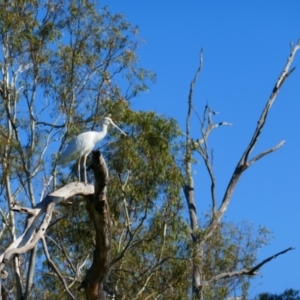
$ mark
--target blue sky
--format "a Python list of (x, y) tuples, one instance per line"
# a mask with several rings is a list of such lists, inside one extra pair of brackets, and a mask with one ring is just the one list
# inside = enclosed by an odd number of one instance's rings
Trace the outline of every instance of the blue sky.
[[(273, 1), (269, 0), (237, 1), (222, 1), (134, 0), (101, 1), (102, 5), (108, 5), (113, 13), (122, 12), (127, 16), (127, 20), (140, 27), (140, 36), (146, 41), (138, 50), (141, 66), (149, 68), (157, 74), (157, 81), (148, 92), (133, 101), (135, 109), (154, 110), (158, 113), (177, 119), (183, 130), (187, 111), (187, 97), (190, 82), (198, 65), (199, 50), (204, 47), (204, 66), (196, 87), (194, 97), (194, 106), (201, 115), (206, 102), (220, 114), (215, 118), (215, 122), (224, 121), (231, 122), (234, 126), (220, 128), (211, 135), (210, 145), (214, 150), (214, 161), (218, 199), (220, 200), (235, 166), (251, 137), (262, 109), (268, 98), (289, 54), (291, 41), (297, 42), (300, 37), (300, 1)], [(294, 66), (299, 66), (284, 85), (270, 113), (268, 121), (253, 155), (274, 146), (282, 140), (286, 141), (283, 148), (259, 161), (244, 174), (236, 189), (227, 213), (226, 220), (238, 222), (248, 220), (257, 225), (264, 225), (273, 232), (274, 238), (269, 246), (262, 248), (258, 255), (261, 260), (292, 245), (297, 249), (270, 262), (261, 269), (262, 276), (253, 281), (250, 291), (250, 298), (261, 292), (280, 293), (287, 288), (299, 289), (300, 239), (299, 235), (300, 221), (299, 215), (300, 187), (299, 129), (298, 121), (300, 109), (300, 51), (294, 62)], [(195, 181), (198, 210), (205, 210), (208, 204), (207, 199), (209, 184), (200, 162), (195, 171)], [(194, 115), (192, 136), (199, 138), (199, 123)]]

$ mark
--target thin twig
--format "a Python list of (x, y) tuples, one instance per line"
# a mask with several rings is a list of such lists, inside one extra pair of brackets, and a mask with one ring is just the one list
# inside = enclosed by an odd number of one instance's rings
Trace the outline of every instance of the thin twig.
[(257, 274), (257, 270), (261, 268), (262, 266), (275, 258), (280, 255), (284, 254), (289, 251), (293, 250), (296, 248), (290, 247), (273, 255), (267, 258), (253, 267), (249, 269), (243, 269), (231, 272), (228, 272), (220, 274), (216, 276), (215, 276), (205, 283), (207, 284), (207, 285), (213, 282), (220, 281), (218, 280), (236, 276), (247, 275), (255, 275)]
[(44, 235), (42, 238), (43, 247), (45, 255), (47, 259), (49, 265), (57, 275), (59, 277), (63, 284), (67, 293), (68, 293), (71, 298), (75, 300), (76, 299), (70, 291), (64, 278), (54, 263), (51, 259), (50, 255), (49, 254), (46, 241)]

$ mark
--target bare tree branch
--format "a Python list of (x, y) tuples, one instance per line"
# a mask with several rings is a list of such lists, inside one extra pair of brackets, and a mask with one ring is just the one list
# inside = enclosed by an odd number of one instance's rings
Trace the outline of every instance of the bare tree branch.
[[(198, 68), (192, 81), (190, 85), (189, 93), (188, 98), (188, 110), (186, 120), (186, 143), (185, 166), (186, 175), (185, 182), (183, 188), (184, 194), (186, 199), (189, 212), (192, 242), (197, 243), (197, 231), (199, 227), (197, 214), (195, 201), (194, 196), (194, 184), (192, 172), (192, 163), (191, 165), (192, 157), (192, 150), (190, 146), (190, 139), (191, 141), (190, 132), (190, 123), (191, 115), (193, 107), (193, 97), (194, 87), (203, 66), (203, 49), (201, 49), (200, 54), (200, 60)], [(197, 263), (193, 261), (193, 292), (199, 295), (200, 291), (199, 289), (201, 286), (201, 275), (197, 266)], [(200, 254), (200, 249), (196, 243), (196, 252)]]
[[(0, 255), (0, 272), (4, 268), (7, 262), (17, 255), (19, 255), (31, 250), (44, 235), (48, 227), (52, 217), (52, 213), (55, 205), (75, 195), (91, 195), (94, 191), (94, 187), (91, 185), (86, 185), (83, 183), (71, 183), (50, 194), (46, 197), (32, 209), (26, 209), (22, 208), (21, 211), (27, 210), (30, 214), (27, 219), (27, 223), (23, 233), (7, 248), (5, 252)], [(44, 221), (40, 222), (40, 216), (43, 216), (43, 220)], [(16, 208), (19, 206), (13, 206)]]
[(223, 279), (236, 276), (247, 275), (255, 275), (257, 274), (257, 270), (261, 268), (262, 266), (275, 258), (280, 255), (284, 254), (289, 251), (296, 249), (292, 247), (290, 247), (273, 255), (267, 258), (258, 264), (253, 267), (249, 269), (243, 269), (231, 272), (228, 272), (220, 274), (216, 276), (215, 276), (205, 283), (207, 285), (213, 282), (220, 281), (218, 280)]
[[(135, 246), (141, 242), (140, 240), (136, 241), (133, 244), (133, 241), (135, 237), (138, 233), (142, 227), (144, 223), (147, 218), (148, 212), (148, 205), (149, 201), (147, 199), (146, 204), (147, 202), (143, 217), (140, 218), (140, 221), (135, 230), (130, 237), (128, 241), (119, 255), (111, 261), (111, 266), (113, 265), (121, 259), (123, 258), (128, 249), (135, 247)], [(127, 229), (126, 227), (125, 225), (125, 229)], [(120, 250), (120, 247), (119, 248)]]
[(62, 282), (64, 286), (66, 291), (72, 299), (76, 299), (70, 291), (68, 287), (67, 283), (62, 275), (59, 270), (51, 259), (50, 254), (49, 255), (47, 244), (44, 236), (43, 235), (42, 240), (44, 252), (46, 256), (48, 263), (48, 264), (54, 272), (55, 272)]
[(76, 274), (76, 270), (77, 271), (70, 258), (61, 240), (61, 236), (59, 240), (60, 247), (62, 251), (62, 252), (66, 259), (68, 263), (70, 268), (74, 273), (75, 274)]
[(300, 48), (300, 41), (296, 46), (291, 48), (291, 51), (286, 64), (283, 69), (283, 70), (276, 83), (268, 100), (258, 121), (257, 126), (251, 139), (248, 145), (236, 167), (230, 180), (226, 190), (221, 204), (216, 214), (216, 218), (212, 220), (207, 229), (207, 233), (205, 237), (201, 242), (202, 246), (206, 241), (213, 233), (226, 211), (230, 201), (231, 197), (236, 186), (243, 172), (256, 161), (266, 155), (276, 150), (282, 146), (282, 142), (273, 148), (261, 153), (248, 162), (248, 159), (250, 154), (254, 148), (265, 124), (267, 119), (267, 117), (272, 105), (274, 102), (284, 81), (295, 69), (289, 70), (292, 63), (294, 59), (296, 53)]
[(201, 128), (202, 138), (197, 140), (196, 141), (193, 146), (199, 153), (203, 159), (211, 181), (211, 188), (212, 210), (211, 208), (212, 214), (212, 218), (215, 218), (216, 206), (217, 203), (215, 187), (216, 189), (216, 180), (214, 174), (212, 164), (214, 160), (210, 159), (208, 144), (208, 137), (212, 131), (220, 126), (230, 126), (233, 124), (226, 122), (220, 122), (216, 124), (213, 123), (212, 116), (218, 113), (214, 111), (207, 105), (206, 106), (204, 112), (203, 120), (201, 124)]
[(272, 148), (269, 149), (262, 152), (253, 158), (247, 163), (247, 167), (249, 167), (254, 163), (265, 156), (277, 150), (283, 146), (285, 142), (286, 141), (281, 141), (280, 143)]

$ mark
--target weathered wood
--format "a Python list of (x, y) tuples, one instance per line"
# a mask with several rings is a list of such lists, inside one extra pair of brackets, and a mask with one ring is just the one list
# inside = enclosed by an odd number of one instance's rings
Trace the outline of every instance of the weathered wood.
[(80, 289), (85, 289), (86, 291), (87, 298), (91, 300), (106, 299), (103, 290), (103, 282), (108, 272), (111, 258), (111, 222), (110, 218), (109, 207), (106, 196), (106, 186), (108, 182), (108, 172), (105, 161), (101, 155), (100, 151), (93, 151), (92, 168), (94, 172), (95, 180), (95, 193), (87, 198), (86, 205), (87, 210), (94, 225), (95, 231), (95, 239), (96, 243), (93, 255), (93, 261), (91, 266), (87, 272), (84, 280), (79, 288)]
[[(94, 194), (94, 187), (91, 185), (85, 185), (84, 183), (74, 182), (63, 187), (48, 195), (39, 203), (33, 208), (24, 208), (17, 205), (13, 204), (12, 210), (22, 213), (28, 213), (28, 215), (25, 228), (22, 234), (7, 248), (5, 252), (0, 255), (0, 271), (2, 271), (8, 262), (17, 255), (23, 254), (32, 249), (33, 249), (40, 239), (44, 236), (52, 218), (52, 214), (55, 206), (60, 203), (75, 195), (81, 195), (86, 196)], [(41, 216), (43, 218), (42, 223), (40, 220)]]

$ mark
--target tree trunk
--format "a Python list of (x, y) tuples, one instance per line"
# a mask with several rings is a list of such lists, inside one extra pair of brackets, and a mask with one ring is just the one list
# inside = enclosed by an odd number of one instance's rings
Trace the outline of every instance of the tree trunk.
[(101, 151), (94, 151), (93, 154), (92, 168), (95, 176), (95, 193), (87, 198), (86, 207), (89, 213), (90, 217), (94, 224), (96, 235), (95, 239), (96, 243), (93, 255), (93, 261), (91, 266), (87, 272), (85, 278), (80, 287), (86, 290), (87, 299), (94, 300), (106, 299), (103, 289), (103, 282), (108, 272), (111, 258), (111, 223), (109, 211), (109, 207), (106, 196), (106, 187), (108, 180), (108, 171), (104, 160), (100, 152)]

